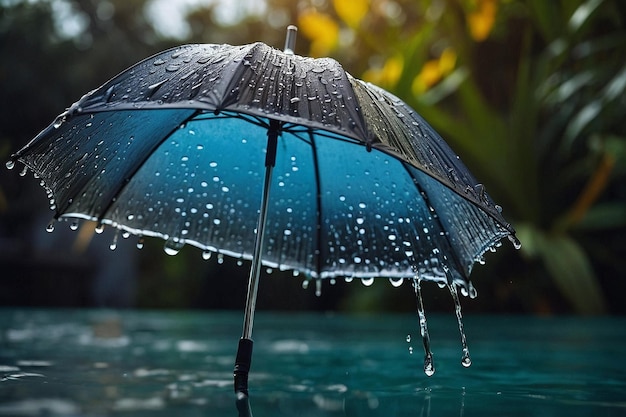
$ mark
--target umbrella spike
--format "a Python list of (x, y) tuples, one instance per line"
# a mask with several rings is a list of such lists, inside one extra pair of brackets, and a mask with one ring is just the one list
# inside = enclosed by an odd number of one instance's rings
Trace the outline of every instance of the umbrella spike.
[(293, 55), (295, 50), (296, 41), (297, 35), (297, 26), (293, 25), (289, 25), (287, 28), (287, 32), (285, 41), (284, 52), (286, 54)]

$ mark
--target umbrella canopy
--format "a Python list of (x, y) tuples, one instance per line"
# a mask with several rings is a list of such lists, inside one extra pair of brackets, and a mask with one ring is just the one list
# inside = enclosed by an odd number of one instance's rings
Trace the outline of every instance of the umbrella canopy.
[[(202, 249), (253, 260), (253, 274), (261, 264), (298, 271), (312, 279), (337, 277), (433, 280), (460, 288), (464, 294), (475, 295), (469, 279), (473, 264), (507, 235), (517, 244), (512, 227), (502, 218), (501, 211), (441, 137), (417, 113), (389, 92), (350, 76), (335, 60), (305, 58), (258, 43), (241, 46), (203, 44), (181, 46), (145, 59), (81, 98), (29, 143), (11, 157), (8, 167), (19, 161), (34, 173), (48, 191), (56, 218), (90, 219), (138, 235), (164, 238), (166, 252), (174, 254), (186, 243)], [(253, 314), (256, 284), (251, 284), (248, 304)], [(244, 331), (244, 339), (250, 339), (251, 323)]]

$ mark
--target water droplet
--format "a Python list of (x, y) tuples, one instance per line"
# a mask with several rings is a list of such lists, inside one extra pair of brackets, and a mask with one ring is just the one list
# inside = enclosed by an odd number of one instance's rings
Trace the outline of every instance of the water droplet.
[(454, 284), (448, 285), (448, 287), (454, 301), (455, 307), (455, 311), (460, 334), (461, 335), (462, 351), (462, 357), (461, 362), (463, 367), (468, 367), (471, 365), (471, 361), (470, 357), (463, 325), (462, 320), (462, 315), (460, 302), (456, 288)]
[(11, 170), (12, 169), (15, 167), (15, 161), (11, 160), (10, 160), (6, 162), (6, 165), (7, 169)]
[(19, 175), (23, 177), (26, 176), (26, 175), (28, 171), (28, 167), (26, 166), (24, 166), (22, 170), (23, 171), (20, 171)]
[(301, 101), (301, 99), (297, 97), (294, 97), (290, 99), (290, 103), (296, 103), (300, 101)]
[(373, 284), (374, 280), (374, 278), (372, 277), (368, 277), (366, 278), (362, 278), (361, 281), (364, 286), (371, 286)]
[(309, 279), (306, 279), (302, 281), (302, 288), (306, 290), (308, 288), (309, 284)]
[(69, 226), (71, 230), (76, 231), (79, 227), (79, 223), (78, 221), (74, 221), (69, 225), (71, 226)]
[(136, 245), (137, 249), (143, 249), (144, 245), (144, 240), (141, 236), (141, 238), (139, 238), (137, 243)]
[(508, 238), (513, 245), (515, 249), (519, 250), (520, 249), (522, 245), (518, 238), (514, 235), (510, 234), (509, 236), (508, 234)]
[(182, 242), (177, 238), (168, 238), (164, 245), (164, 249), (165, 253), (171, 256), (177, 255), (184, 245), (184, 242)]
[(117, 244), (118, 240), (119, 232), (116, 232), (111, 243), (109, 247), (111, 249), (109, 250), (114, 250), (117, 248)]
[(406, 342), (409, 343), (411, 342), (411, 336), (409, 333), (406, 337)]
[(97, 224), (99, 225), (95, 228), (95, 232), (98, 234), (99, 234), (103, 233), (104, 229), (104, 225), (102, 224)]
[(46, 228), (46, 231), (50, 233), (54, 231), (55, 227), (55, 224), (56, 220), (54, 219), (52, 219), (48, 224)]
[(409, 354), (413, 354), (413, 347), (411, 346), (408, 347)]
[(432, 376), (435, 372), (434, 364), (433, 360), (432, 353), (425, 355), (424, 364), (424, 371), (427, 376)]
[(392, 286), (397, 288), (397, 287), (401, 286), (404, 281), (404, 279), (402, 278), (389, 278), (389, 280)]
[(223, 264), (224, 260), (224, 255), (220, 253), (217, 256), (217, 260), (218, 264)]
[(322, 280), (318, 278), (315, 282), (316, 282), (316, 287), (315, 294), (318, 298), (319, 297), (322, 295)]
[(417, 277), (414, 281), (414, 286), (418, 307), (418, 311), (420, 330), (420, 335), (421, 333), (425, 353), (424, 360), (424, 371), (427, 376), (432, 376), (435, 371), (433, 357), (430, 347), (430, 339), (422, 298), (420, 285), (420, 281)]
[(212, 256), (212, 255), (211, 251), (205, 250), (207, 251), (203, 251), (202, 256), (203, 259), (205, 260), (209, 260)]

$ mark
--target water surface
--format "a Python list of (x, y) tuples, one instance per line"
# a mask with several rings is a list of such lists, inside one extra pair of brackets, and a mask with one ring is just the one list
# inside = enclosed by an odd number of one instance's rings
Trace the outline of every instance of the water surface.
[[(626, 416), (626, 367), (622, 358), (626, 347), (626, 318), (552, 318), (467, 316), (464, 321), (473, 364), (468, 369), (461, 366), (461, 348), (454, 315), (429, 315), (428, 322), (436, 372), (431, 378), (423, 373), (424, 356), (417, 315), (354, 316), (333, 314), (274, 314), (258, 312), (255, 327), (255, 348), (250, 379), (250, 406), (255, 416), (591, 416)], [(241, 327), (242, 313), (73, 310), (0, 310), (0, 416), (238, 416), (232, 386), (232, 368)]]

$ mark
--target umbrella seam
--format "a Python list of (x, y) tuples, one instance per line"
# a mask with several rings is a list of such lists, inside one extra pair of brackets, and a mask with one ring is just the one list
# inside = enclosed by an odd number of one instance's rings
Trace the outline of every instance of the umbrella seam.
[[(430, 196), (426, 192), (412, 172), (406, 165), (407, 164), (401, 163), (402, 166), (406, 171), (420, 193), (424, 198), (426, 204), (430, 205)], [(466, 272), (455, 251), (453, 250), (450, 252), (454, 255), (453, 259), (456, 264), (455, 270), (459, 270), (463, 272), (463, 278), (469, 281), (469, 276)], [(439, 225), (442, 230), (446, 230), (443, 224), (439, 215), (433, 217)], [(446, 270), (446, 276), (450, 279), (448, 272)], [(452, 248), (452, 245), (449, 246)]]
[[(107, 214), (110, 209), (129, 182), (128, 180), (124, 180), (122, 183), (112, 195), (108, 204), (103, 209), (98, 217), (98, 223), (100, 224)], [(200, 110), (195, 110), (187, 117), (177, 124), (174, 128), (154, 145), (153, 149), (156, 149), (164, 143), (175, 132), (179, 129), (181, 124), (185, 124), (191, 120), (201, 112)], [(145, 158), (137, 164), (137, 166), (129, 173), (131, 174), (125, 176), (126, 179), (131, 178), (139, 171), (151, 156), (153, 152), (147, 152)]]

